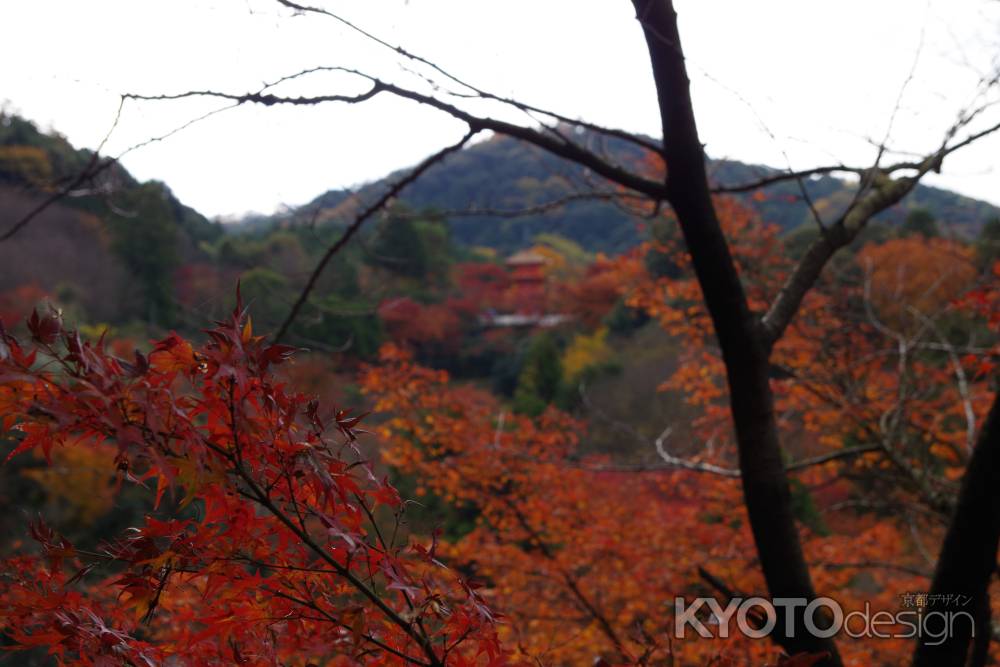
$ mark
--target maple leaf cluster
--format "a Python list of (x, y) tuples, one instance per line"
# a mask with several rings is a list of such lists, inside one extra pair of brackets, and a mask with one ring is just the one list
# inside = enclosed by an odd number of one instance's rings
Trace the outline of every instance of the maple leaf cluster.
[(501, 664), (508, 661), (498, 642), (494, 615), (476, 586), (416, 546), (396, 539), (394, 529), (404, 508), (398, 492), (363, 459), (357, 440), (360, 416), (325, 408), (274, 378), (273, 367), (287, 361), (295, 350), (254, 335), (247, 313), (238, 305), (232, 316), (207, 332), (208, 343), (198, 347), (174, 334), (156, 343), (148, 357), (138, 352), (128, 362), (109, 353), (103, 339), (91, 344), (65, 328), (56, 313), (33, 313), (27, 324), (32, 339), (24, 343), (0, 329), (0, 409), (4, 429), (18, 441), (8, 458), (38, 449), (47, 457), (64, 448), (113, 452), (108, 473), (121, 485), (143, 488), (147, 514), (142, 522), (96, 545), (75, 545), (39, 520), (30, 526), (35, 549), (0, 562), (0, 630), (18, 648), (44, 647), (61, 664), (101, 665), (450, 664)]

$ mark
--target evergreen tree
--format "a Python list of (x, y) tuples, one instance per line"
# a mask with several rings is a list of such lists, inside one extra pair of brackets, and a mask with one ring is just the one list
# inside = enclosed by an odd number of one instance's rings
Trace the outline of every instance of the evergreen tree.
[(178, 230), (163, 188), (160, 184), (150, 182), (124, 194), (121, 202), (117, 202), (118, 210), (109, 222), (112, 238), (112, 248), (135, 279), (142, 299), (142, 305), (138, 308), (140, 316), (148, 322), (168, 327), (174, 323), (173, 272), (179, 263), (178, 248)]
[(563, 374), (558, 345), (551, 333), (545, 333), (535, 338), (529, 350), (518, 380), (518, 385), (514, 395), (514, 410), (529, 415), (538, 415), (551, 403), (556, 399), (560, 392), (563, 380)]
[(975, 246), (977, 258), (977, 262), (981, 268), (990, 268), (994, 262), (1000, 260), (1000, 217), (989, 220), (984, 224), (975, 242)]
[(418, 279), (424, 278), (429, 271), (430, 260), (417, 223), (411, 219), (399, 217), (389, 217), (379, 226), (371, 250), (370, 262), (401, 276)]
[(906, 236), (919, 235), (925, 238), (931, 238), (940, 236), (940, 231), (934, 216), (927, 208), (913, 208), (908, 213), (900, 229), (900, 236)]

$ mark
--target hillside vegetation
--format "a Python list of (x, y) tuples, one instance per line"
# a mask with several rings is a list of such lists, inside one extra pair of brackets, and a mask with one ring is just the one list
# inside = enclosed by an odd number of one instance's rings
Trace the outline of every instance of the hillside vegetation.
[[(573, 201), (553, 210), (514, 217), (499, 215), (477, 215), (471, 211), (488, 209), (495, 213), (530, 209), (588, 189), (607, 190), (580, 166), (567, 163), (539, 149), (500, 135), (469, 147), (432, 168), (400, 197), (410, 208), (463, 212), (448, 219), (454, 241), (469, 246), (486, 246), (505, 253), (531, 245), (538, 234), (551, 233), (564, 236), (591, 252), (622, 252), (644, 239), (642, 220), (617, 205), (604, 201)], [(986, 221), (1000, 216), (1000, 208), (948, 191), (920, 184), (906, 200), (876, 218), (887, 225), (900, 225), (910, 210), (926, 209), (937, 219), (946, 223), (948, 232), (973, 237)], [(751, 192), (737, 197), (760, 213), (761, 217), (787, 231), (815, 223), (797, 183), (789, 182), (769, 188), (766, 196)], [(400, 174), (393, 174), (354, 193), (343, 190), (330, 190), (291, 214), (258, 219), (254, 225), (301, 220), (340, 220), (356, 196), (368, 199)], [(854, 196), (854, 185), (838, 178), (824, 176), (805, 180), (805, 187), (815, 207), (825, 219), (831, 219), (845, 208)], [(711, 161), (709, 171), (718, 186), (748, 183), (779, 172), (773, 168), (726, 160)], [(622, 164), (632, 164), (644, 159), (639, 150), (630, 144), (603, 139), (599, 148)]]

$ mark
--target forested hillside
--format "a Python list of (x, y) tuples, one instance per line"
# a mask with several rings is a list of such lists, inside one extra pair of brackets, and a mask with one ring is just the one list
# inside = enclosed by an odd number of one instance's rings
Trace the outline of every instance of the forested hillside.
[[(541, 206), (575, 193), (609, 189), (581, 166), (568, 163), (544, 151), (507, 137), (497, 136), (471, 146), (437, 165), (405, 192), (401, 199), (415, 209), (435, 209), (459, 213), (448, 218), (454, 241), (465, 245), (490, 247), (504, 253), (529, 246), (539, 233), (555, 233), (574, 241), (588, 251), (621, 252), (644, 239), (639, 217), (608, 201), (572, 201), (551, 210), (514, 216), (506, 214)], [(876, 220), (889, 225), (899, 225), (911, 209), (925, 209), (947, 225), (946, 232), (973, 237), (986, 221), (1000, 216), (999, 207), (933, 187), (919, 185), (907, 200), (881, 214)], [(782, 183), (763, 193), (752, 191), (738, 195), (766, 219), (786, 231), (815, 223), (796, 181)], [(854, 195), (855, 185), (830, 176), (803, 179), (805, 189), (820, 215), (831, 219), (846, 208)], [(355, 194), (369, 198), (399, 174), (351, 193), (339, 189), (327, 192), (299, 209), (291, 219), (338, 219), (338, 209)], [(717, 185), (742, 185), (779, 172), (774, 168), (718, 159), (709, 163), (708, 172)], [(581, 142), (596, 147), (619, 164), (634, 164), (644, 158), (635, 146), (616, 139), (596, 138), (582, 132), (577, 134)], [(290, 217), (281, 215), (254, 222), (287, 221)], [(475, 215), (473, 211), (486, 209), (492, 215)]]
[[(56, 297), (70, 314), (101, 322), (120, 322), (135, 319), (168, 327), (177, 321), (172, 290), (174, 271), (204, 255), (198, 245), (221, 237), (223, 229), (177, 199), (165, 184), (154, 182), (140, 183), (118, 164), (97, 162), (91, 152), (74, 148), (61, 135), (42, 133), (29, 121), (13, 115), (1, 115), (0, 120), (0, 228), (4, 234), (14, 232), (0, 246), (0, 289), (8, 310), (24, 306), (45, 295)], [(82, 173), (93, 173), (33, 218), (33, 212), (49, 198), (73, 184)], [(14, 227), (25, 221), (22, 230)]]
[[(500, 362), (505, 350), (478, 342), (476, 311), (469, 299), (498, 299), (509, 278), (504, 259), (517, 249), (532, 248), (547, 257), (552, 278), (568, 285), (601, 253), (630, 252), (646, 241), (665, 242), (669, 227), (616, 202), (581, 200), (534, 215), (467, 216), (469, 208), (507, 213), (547, 204), (571, 193), (606, 190), (581, 168), (511, 138), (493, 137), (458, 152), (432, 168), (387, 211), (361, 231), (358, 242), (345, 248), (319, 280), (289, 334), (297, 342), (312, 347), (345, 350), (349, 358), (371, 358), (385, 339), (419, 342), (427, 359), (458, 372), (491, 375), (511, 393), (519, 362)], [(79, 323), (144, 337), (171, 328), (197, 333), (206, 317), (220, 316), (232, 303), (232, 288), (239, 280), (261, 328), (275, 330), (282, 324), (324, 249), (341, 235), (345, 224), (403, 172), (353, 192), (330, 191), (289, 214), (256, 217), (230, 226), (212, 222), (179, 201), (164, 183), (138, 183), (121, 165), (110, 163), (0, 244), (0, 304), (8, 322), (18, 313), (48, 299)], [(93, 168), (93, 155), (17, 116), (6, 115), (0, 125), (0, 228), (7, 230), (79, 174)], [(999, 209), (952, 193), (920, 186), (909, 199), (883, 213), (860, 241), (919, 234), (975, 239)], [(818, 232), (795, 182), (784, 182), (768, 189), (739, 195), (735, 198), (779, 231), (789, 256), (797, 256)], [(813, 203), (820, 215), (832, 215), (852, 197), (849, 184), (829, 177), (807, 180)], [(722, 161), (710, 163), (710, 173), (719, 184), (744, 183), (777, 172), (766, 168)], [(632, 144), (606, 139), (601, 148), (623, 164), (648, 159)], [(655, 252), (650, 259), (660, 272), (671, 272)], [(580, 141), (597, 142), (585, 132), (577, 132)], [(550, 304), (557, 313), (567, 307)]]

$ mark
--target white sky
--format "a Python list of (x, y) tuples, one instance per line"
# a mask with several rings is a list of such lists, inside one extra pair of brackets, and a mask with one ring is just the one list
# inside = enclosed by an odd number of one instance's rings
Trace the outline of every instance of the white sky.
[[(702, 137), (711, 156), (800, 168), (835, 161), (869, 164), (876, 153), (865, 137), (881, 140), (904, 82), (916, 60), (916, 69), (892, 128), (892, 147), (921, 152), (935, 147), (959, 110), (972, 102), (979, 76), (997, 65), (1000, 48), (1000, 2), (993, 0), (677, 0)], [(387, 54), (324, 16), (296, 16), (270, 0), (4, 0), (0, 42), (0, 101), (42, 125), (60, 130), (77, 146), (96, 147), (112, 122), (121, 92), (161, 93), (206, 88), (241, 93), (286, 74), (314, 65), (346, 65), (411, 84), (415, 81)], [(658, 122), (647, 56), (630, 2), (619, 0), (313, 0), (388, 40), (429, 58), (480, 87), (602, 124), (658, 135)], [(128, 155), (123, 162), (140, 179), (163, 179), (185, 203), (209, 215), (230, 215), (303, 203), (326, 190), (371, 180), (414, 162), (462, 136), (463, 126), (435, 112), (387, 97), (355, 107), (331, 104), (313, 108), (244, 107), (218, 115)], [(221, 103), (201, 101), (129, 103), (107, 147), (110, 154), (172, 129)], [(1000, 136), (995, 136), (946, 161), (945, 174), (926, 181), (1000, 204)], [(291, 93), (358, 92), (364, 87), (342, 76), (319, 75), (277, 91)]]

